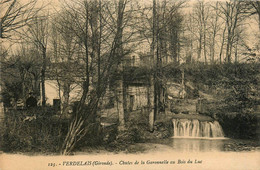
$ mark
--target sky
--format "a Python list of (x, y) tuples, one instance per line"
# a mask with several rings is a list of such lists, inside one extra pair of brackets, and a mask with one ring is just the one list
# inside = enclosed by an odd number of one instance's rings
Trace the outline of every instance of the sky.
[[(259, 34), (259, 29), (257, 21), (257, 16), (256, 16), (247, 20), (246, 29), (246, 34), (248, 35), (247, 42), (248, 44), (252, 46), (252, 44), (256, 43), (260, 39), (258, 38)], [(55, 11), (59, 11), (61, 7), (65, 0), (38, 0), (37, 5), (37, 7), (40, 7), (45, 4), (50, 4), (45, 8), (48, 9), (50, 13), (55, 13)], [(9, 40), (1, 40), (5, 47), (6, 46), (10, 46), (10, 44), (14, 44), (7, 41)], [(152, 3), (152, 0), (141, 0), (137, 2), (146, 3)], [(192, 5), (192, 4), (197, 1), (194, 0), (189, 0), (188, 3), (188, 5)], [(20, 0), (21, 3), (26, 3), (30, 1), (31, 0)], [(192, 8), (188, 7), (184, 9), (185, 11), (186, 12), (190, 10)], [(207, 1), (209, 0), (205, 0)], [(224, 0), (220, 0), (222, 1)], [(3, 0), (0, 0), (1, 1)]]

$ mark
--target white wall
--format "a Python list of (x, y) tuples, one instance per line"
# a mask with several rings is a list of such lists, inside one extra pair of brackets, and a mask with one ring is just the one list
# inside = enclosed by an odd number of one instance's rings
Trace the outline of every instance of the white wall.
[[(56, 80), (47, 80), (45, 81), (46, 95), (46, 103), (52, 105), (53, 105), (53, 99), (59, 99), (59, 91), (58, 84)], [(70, 102), (76, 101), (80, 99), (82, 90), (80, 86), (76, 84), (73, 84), (71, 87), (70, 98)], [(61, 97), (63, 96), (63, 92), (61, 90)]]

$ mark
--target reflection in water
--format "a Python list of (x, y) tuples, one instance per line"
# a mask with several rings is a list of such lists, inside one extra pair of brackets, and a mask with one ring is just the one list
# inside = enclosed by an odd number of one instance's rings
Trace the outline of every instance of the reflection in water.
[(256, 140), (235, 139), (227, 138), (178, 138), (172, 137), (174, 138), (163, 139), (159, 139), (151, 141), (150, 140), (151, 143), (160, 144), (168, 146), (172, 148), (171, 150), (179, 152), (216, 152), (237, 151), (260, 151), (260, 141)]
[(170, 139), (166, 139), (155, 142), (156, 143), (164, 144), (169, 146), (173, 148), (173, 150), (180, 152), (200, 152), (219, 151), (224, 151), (224, 144), (230, 139), (220, 139), (212, 140), (206, 139), (180, 138), (168, 138)]
[(193, 152), (210, 151), (221, 151), (223, 150), (224, 142), (223, 140), (215, 140), (197, 139), (172, 139), (172, 143), (171, 144), (174, 150), (184, 152)]

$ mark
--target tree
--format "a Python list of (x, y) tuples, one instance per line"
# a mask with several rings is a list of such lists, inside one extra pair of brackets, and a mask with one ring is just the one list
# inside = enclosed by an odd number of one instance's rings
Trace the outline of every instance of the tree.
[[(203, 1), (197, 1), (193, 8), (193, 21), (195, 21), (197, 23), (195, 27), (198, 33), (198, 35), (196, 35), (198, 43), (197, 52), (197, 58), (200, 59), (203, 51), (204, 59), (204, 61), (207, 65), (207, 37), (208, 25), (209, 11), (208, 4), (207, 4)], [(195, 34), (197, 34), (196, 31)]]
[(228, 2), (220, 3), (220, 11), (222, 12), (223, 16), (221, 15), (225, 22), (227, 34), (226, 51), (226, 62), (231, 63), (231, 56), (235, 40), (237, 30), (240, 25), (241, 27), (241, 22), (243, 21), (244, 17), (242, 12), (241, 3), (240, 1), (230, 1), (232, 2)]
[(241, 2), (242, 13), (246, 15), (247, 16), (259, 15), (258, 16), (258, 20), (259, 30), (260, 28), (260, 2), (258, 1), (245, 1), (245, 0)]
[(34, 47), (38, 50), (41, 55), (42, 60), (41, 73), (41, 90), (42, 100), (42, 104), (44, 107), (46, 103), (45, 90), (45, 75), (47, 63), (47, 49), (48, 39), (49, 29), (48, 24), (49, 26), (48, 14), (44, 16), (38, 16), (33, 18), (32, 22), (31, 22), (27, 24), (27, 29), (23, 32), (20, 35), (26, 39), (27, 41), (28, 42), (34, 45)]
[[(51, 29), (50, 46), (52, 54), (51, 58), (52, 62), (51, 67), (49, 71), (52, 76), (57, 82), (59, 90), (59, 96), (61, 100), (61, 112), (65, 114), (69, 113), (68, 112), (69, 106), (70, 93), (73, 89), (73, 83), (75, 88), (77, 82), (77, 78), (81, 76), (82, 67), (80, 63), (81, 62), (79, 58), (80, 48), (77, 37), (72, 30), (75, 28), (75, 23), (73, 22), (73, 18), (71, 18), (69, 13), (65, 11), (60, 11), (57, 15), (53, 17)], [(61, 97), (61, 90), (64, 93)]]
[[(148, 7), (139, 7), (139, 13), (140, 24), (138, 24), (137, 29), (140, 35), (139, 39), (140, 39), (150, 46), (149, 56), (149, 66), (151, 70), (151, 75), (149, 78), (153, 77), (150, 84), (153, 89), (153, 111), (150, 111), (150, 130), (153, 131), (153, 124), (156, 117), (160, 111), (164, 110), (163, 81), (162, 70), (162, 66), (172, 62), (177, 63), (181, 60), (179, 59), (180, 45), (180, 40), (181, 26), (182, 18), (178, 10), (183, 6), (184, 2), (182, 1), (174, 2), (165, 0), (161, 2), (153, 0), (152, 6)], [(148, 106), (151, 106), (150, 95), (150, 90), (152, 89), (148, 88)]]
[(260, 30), (260, 2), (258, 1), (251, 1), (250, 4), (254, 10), (251, 14), (252, 15), (257, 14), (258, 16), (258, 20), (259, 28)]
[(220, 2), (216, 2), (214, 6), (210, 9), (214, 10), (214, 14), (213, 12), (209, 17), (209, 41), (210, 39), (209, 43), (210, 57), (210, 61), (212, 65), (215, 61), (216, 46), (217, 44), (216, 39), (221, 27), (221, 23), (218, 21), (220, 20), (218, 7), (219, 3)]
[(35, 8), (35, 3), (36, 5), (37, 0), (31, 0), (28, 2), (24, 4), (20, 3), (19, 0), (1, 0), (0, 3), (0, 9), (1, 13), (0, 20), (0, 38), (10, 38), (12, 33), (22, 27), (24, 27), (27, 23), (31, 22), (37, 13), (38, 12)]
[(184, 27), (185, 33), (185, 39), (186, 41), (184, 42), (184, 46), (186, 50), (186, 52), (189, 54), (185, 54), (189, 57), (190, 57), (191, 61), (194, 60), (194, 54), (193, 54), (195, 50), (194, 48), (196, 43), (197, 36), (196, 35), (196, 27), (194, 22), (194, 18), (192, 14), (193, 13), (189, 13), (186, 18), (188, 18), (185, 21), (185, 27), (184, 25), (185, 29)]
[(22, 45), (16, 52), (16, 53), (9, 57), (2, 60), (1, 67), (5, 69), (1, 69), (1, 76), (2, 74), (1, 81), (2, 79), (1, 85), (3, 85), (3, 97), (6, 105), (11, 98), (13, 98), (15, 103), (18, 99), (23, 99), (23, 100), (25, 104), (26, 97), (28, 97), (29, 92), (33, 92), (38, 95), (40, 90), (39, 85), (40, 73), (40, 69), (41, 61), (37, 59), (38, 53), (38, 52), (29, 46)]
[[(121, 48), (125, 45), (126, 46), (130, 41), (131, 35), (124, 37), (123, 30), (128, 25), (126, 20), (130, 18), (124, 18), (127, 1), (123, 0), (116, 1), (116, 3), (108, 2), (102, 3), (103, 5), (102, 21), (103, 33), (95, 34), (96, 28), (96, 23), (98, 18), (95, 10), (94, 10), (97, 5), (97, 1), (90, 2), (85, 0), (83, 1), (77, 1), (77, 6), (71, 6), (67, 4), (66, 9), (70, 11), (70, 14), (77, 26), (73, 31), (78, 37), (80, 43), (85, 51), (84, 53), (85, 69), (84, 79), (82, 87), (83, 92), (79, 103), (70, 123), (69, 129), (62, 148), (62, 154), (69, 154), (75, 146), (95, 124), (101, 124), (97, 120), (98, 116), (97, 111), (101, 97), (106, 93), (106, 89), (114, 74), (114, 73), (118, 71), (118, 67), (122, 61), (122, 58), (130, 52)], [(98, 38), (97, 42), (103, 43), (98, 46), (102, 48), (96, 48), (95, 38)], [(96, 50), (100, 50), (100, 58), (96, 55)], [(96, 67), (100, 68), (100, 73), (95, 71)], [(123, 115), (119, 113), (120, 120), (123, 120)], [(95, 77), (96, 73), (101, 76), (97, 79)], [(96, 60), (101, 62), (99, 64), (95, 64)], [(99, 38), (102, 35), (101, 40)], [(99, 129), (95, 129), (96, 132)], [(97, 80), (97, 85), (95, 79)]]
[[(127, 0), (119, 0), (118, 5), (117, 25), (117, 34), (115, 38), (115, 46), (117, 47), (115, 51), (116, 56), (118, 61), (119, 61), (119, 72), (122, 72), (123, 70), (123, 65), (122, 61), (123, 53), (123, 32), (124, 26), (123, 28), (124, 20), (124, 13), (126, 5)], [(123, 88), (124, 90), (123, 83), (123, 76), (121, 76), (121, 80), (119, 80), (119, 88), (117, 92), (118, 94), (118, 101), (119, 107), (118, 105), (119, 125), (119, 130), (122, 129), (124, 129), (125, 123), (124, 109), (123, 102)]]

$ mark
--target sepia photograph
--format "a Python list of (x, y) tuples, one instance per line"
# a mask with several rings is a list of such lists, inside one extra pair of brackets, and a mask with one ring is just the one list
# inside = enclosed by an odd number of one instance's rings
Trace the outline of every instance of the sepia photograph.
[(161, 169), (260, 170), (260, 0), (254, 0), (44, 0), (0, 0), (0, 170), (78, 170), (93, 169), (118, 170), (139, 169), (157, 170)]

